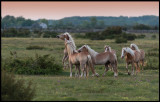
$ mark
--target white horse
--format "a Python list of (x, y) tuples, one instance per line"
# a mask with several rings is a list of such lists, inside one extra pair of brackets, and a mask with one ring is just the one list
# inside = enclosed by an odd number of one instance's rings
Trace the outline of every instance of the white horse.
[(142, 72), (143, 70), (144, 62), (145, 58), (145, 54), (144, 50), (137, 48), (139, 47), (135, 44), (131, 44), (130, 47), (132, 50), (136, 50), (136, 51), (140, 52), (141, 55), (140, 60), (142, 68)]
[[(57, 39), (58, 38), (64, 41), (65, 39), (65, 38), (72, 43), (72, 44), (75, 50), (76, 48), (76, 46), (74, 41), (71, 35), (67, 32), (66, 32), (63, 34), (57, 35)], [(68, 58), (68, 54), (66, 48), (64, 50), (64, 55), (62, 61), (64, 68), (65, 70), (66, 68), (65, 62)]]

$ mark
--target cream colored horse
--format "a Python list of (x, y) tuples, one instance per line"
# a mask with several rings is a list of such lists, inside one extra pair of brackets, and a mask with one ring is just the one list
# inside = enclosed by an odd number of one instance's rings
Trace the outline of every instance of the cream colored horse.
[(76, 50), (71, 41), (67, 40), (66, 39), (65, 37), (65, 47), (67, 51), (69, 58), (70, 72), (70, 77), (72, 77), (72, 69), (73, 65), (75, 65), (79, 68), (80, 66), (81, 72), (81, 78), (83, 75), (83, 73), (86, 78), (86, 70), (85, 65), (89, 66), (92, 70), (92, 73), (97, 76), (99, 76), (98, 73), (95, 73), (92, 63), (92, 61), (91, 57), (88, 52), (80, 52), (80, 53), (76, 51)]
[[(116, 51), (112, 49), (111, 48), (109, 45), (106, 45), (104, 46), (105, 52), (109, 52), (113, 53), (116, 58), (117, 61)], [(114, 68), (111, 68), (111, 72), (112, 70)]]
[(113, 54), (110, 52), (105, 52), (99, 53), (90, 48), (88, 45), (83, 45), (82, 47), (78, 49), (79, 52), (83, 51), (84, 52), (88, 52), (91, 56), (93, 64), (94, 65), (105, 65), (106, 68), (104, 73), (103, 76), (105, 75), (109, 68), (108, 67), (108, 66), (110, 63), (113, 68), (114, 70), (114, 75), (115, 77), (118, 76), (117, 65), (117, 61), (114, 55), (115, 54)]
[[(71, 35), (67, 32), (66, 32), (63, 34), (57, 35), (57, 39), (58, 38), (64, 41), (65, 39), (65, 38), (72, 43), (73, 46), (76, 50), (76, 46), (74, 41)], [(66, 69), (66, 65), (65, 62), (66, 62), (68, 58), (68, 54), (66, 48), (64, 50), (64, 55), (62, 61), (64, 68), (65, 69)]]
[(128, 69), (128, 65), (131, 64), (132, 66), (132, 74), (130, 75), (134, 75), (134, 65), (136, 68), (136, 74), (140, 71), (139, 66), (139, 64), (138, 64), (140, 60), (140, 52), (139, 52), (135, 50), (130, 49), (132, 48), (127, 47), (126, 48), (122, 48), (121, 58), (123, 59), (125, 57), (126, 64), (126, 68), (129, 76), (130, 74), (130, 73)]
[(145, 54), (144, 50), (137, 48), (139, 47), (135, 44), (131, 44), (130, 47), (132, 50), (136, 50), (136, 51), (140, 52), (141, 55), (140, 60), (142, 68), (142, 72), (143, 70), (144, 62), (145, 58)]

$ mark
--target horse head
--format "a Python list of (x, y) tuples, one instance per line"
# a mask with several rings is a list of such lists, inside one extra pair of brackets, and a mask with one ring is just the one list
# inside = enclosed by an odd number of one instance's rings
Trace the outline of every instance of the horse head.
[(69, 36), (67, 35), (70, 34), (66, 32), (64, 33), (56, 36), (56, 37), (62, 40), (65, 40), (65, 37), (68, 41), (69, 40)]
[(105, 48), (105, 52), (111, 52), (111, 47), (109, 45), (105, 45), (104, 48)]
[(126, 50), (124, 50), (128, 48), (122, 48), (121, 58), (123, 59), (126, 54)]
[(76, 51), (81, 52), (83, 52), (88, 51), (87, 46), (88, 45), (84, 45)]

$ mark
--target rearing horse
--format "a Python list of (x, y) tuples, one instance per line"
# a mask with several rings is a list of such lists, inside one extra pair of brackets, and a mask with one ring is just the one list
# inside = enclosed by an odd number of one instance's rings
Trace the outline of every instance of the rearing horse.
[[(74, 41), (70, 34), (67, 32), (63, 33), (65, 34), (57, 35), (56, 37), (64, 41), (66, 37), (66, 40), (70, 41), (75, 49), (76, 49), (76, 46)], [(65, 62), (68, 58), (68, 54), (66, 48), (64, 50), (64, 55), (62, 61), (64, 68), (65, 70), (66, 68)]]
[(140, 53), (137, 51), (130, 49), (132, 48), (126, 47), (127, 48), (122, 48), (121, 58), (123, 59), (125, 55), (126, 67), (127, 70), (129, 76), (130, 74), (130, 73), (128, 69), (128, 65), (131, 64), (132, 64), (132, 74), (130, 75), (134, 75), (134, 65), (136, 68), (136, 74), (140, 71), (139, 66), (139, 64), (138, 64), (140, 60)]

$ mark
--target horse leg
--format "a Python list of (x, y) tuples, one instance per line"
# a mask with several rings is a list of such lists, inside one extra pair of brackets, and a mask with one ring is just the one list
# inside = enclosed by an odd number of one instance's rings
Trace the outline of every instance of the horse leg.
[(75, 66), (75, 77), (77, 77), (77, 68), (78, 68), (76, 64)]
[(132, 63), (132, 74), (130, 75), (134, 75), (134, 63)]
[(138, 67), (136, 62), (134, 65), (135, 65), (136, 71), (136, 76), (138, 72)]
[(83, 64), (80, 64), (81, 74), (81, 78), (83, 76), (84, 72), (84, 68)]
[(73, 65), (70, 63), (69, 62), (70, 70), (70, 77), (72, 77), (72, 69)]
[(114, 72), (114, 77), (117, 77), (118, 75), (118, 73), (117, 68), (115, 64), (114, 65), (113, 63), (111, 68), (113, 68)]
[(142, 62), (142, 70), (143, 72), (144, 61), (143, 59)]
[(64, 68), (65, 69), (66, 69), (65, 62), (64, 64), (65, 56), (64, 54), (62, 61)]
[(106, 74), (106, 73), (109, 69), (108, 64), (105, 64), (105, 71), (103, 75), (103, 78)]
[(126, 69), (128, 73), (129, 76), (130, 74), (128, 67), (128, 65), (130, 64), (126, 63)]
[(89, 75), (89, 68), (87, 64), (86, 63), (87, 74), (86, 72), (88, 78)]

